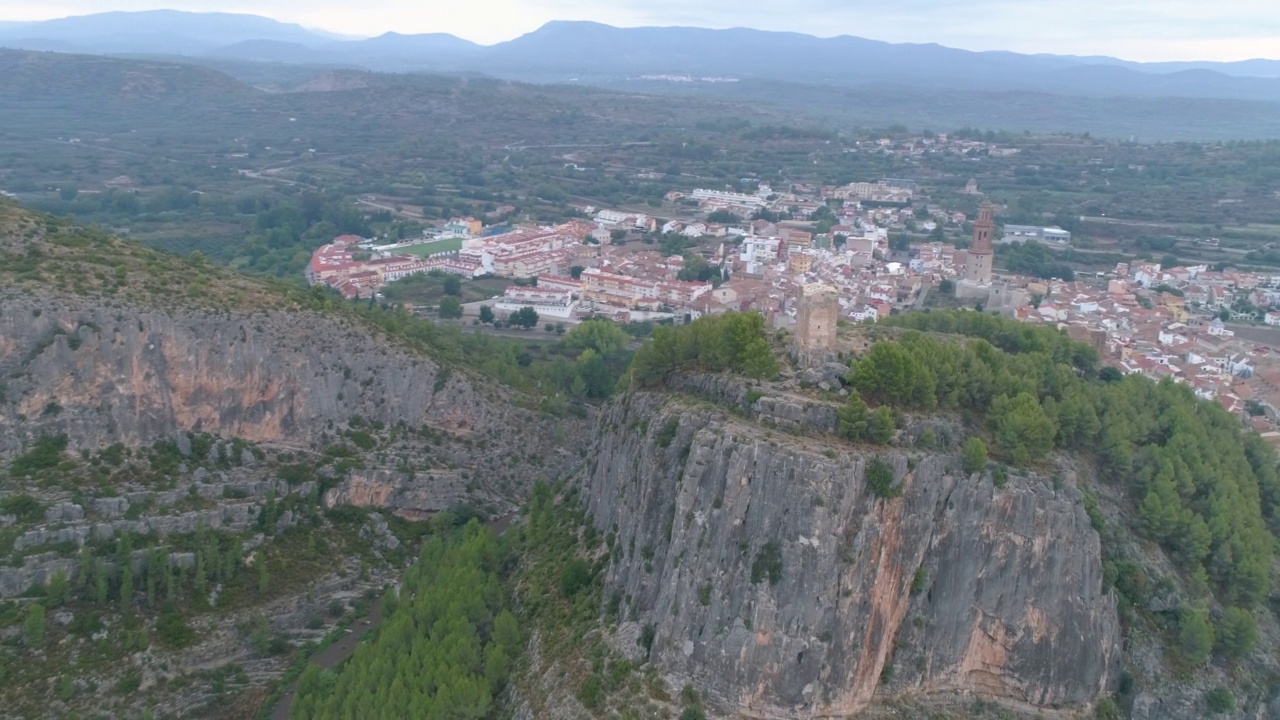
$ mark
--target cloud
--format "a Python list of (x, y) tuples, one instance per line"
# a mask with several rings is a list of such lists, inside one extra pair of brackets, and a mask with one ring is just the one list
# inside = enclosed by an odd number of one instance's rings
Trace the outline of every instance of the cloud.
[(618, 25), (689, 25), (707, 27), (744, 27), (801, 32), (822, 36), (848, 34), (896, 42), (931, 42), (977, 50), (997, 49), (1064, 54), (1108, 54), (1140, 60), (1187, 59), (1231, 59), (1280, 54), (1280, 4), (1272, 0), (917, 0), (609, 0), (377, 0), (365, 4), (339, 0), (115, 0), (106, 8), (101, 0), (9, 0), (2, 11), (3, 19), (36, 19), (93, 12), (158, 8), (255, 13), (336, 32), (375, 35), (390, 30), (401, 32), (448, 32), (482, 42), (497, 42), (530, 31), (552, 19), (592, 20)]

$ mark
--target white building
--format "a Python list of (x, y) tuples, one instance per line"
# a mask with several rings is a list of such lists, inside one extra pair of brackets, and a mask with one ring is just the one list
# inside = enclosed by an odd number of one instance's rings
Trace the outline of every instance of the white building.
[(779, 257), (781, 239), (776, 237), (745, 237), (740, 248), (740, 259), (746, 266), (746, 272), (753, 274), (760, 274), (764, 267), (776, 263)]
[(510, 313), (518, 311), (524, 307), (532, 307), (541, 317), (553, 317), (561, 319), (568, 319), (572, 317), (577, 304), (574, 300), (571, 292), (516, 286), (511, 286), (505, 289), (504, 294), (495, 305), (498, 310)]
[(1047, 227), (1016, 225), (1005, 225), (1003, 230), (1002, 243), (1034, 241), (1057, 246), (1069, 245), (1072, 237), (1071, 233), (1056, 226)]
[(690, 196), (701, 202), (711, 202), (737, 206), (762, 208), (767, 205), (767, 192), (764, 196), (706, 189), (695, 189)]

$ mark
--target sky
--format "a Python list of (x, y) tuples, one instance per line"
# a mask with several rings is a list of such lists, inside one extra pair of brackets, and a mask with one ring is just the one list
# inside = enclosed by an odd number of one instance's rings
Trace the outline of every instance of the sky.
[(683, 25), (718, 28), (735, 27), (793, 31), (821, 36), (852, 35), (894, 42), (930, 42), (967, 49), (1082, 55), (1109, 55), (1139, 61), (1280, 59), (1280, 3), (1275, 0), (945, 0), (365, 0), (39, 0), (5, 0), (0, 5), (0, 20), (35, 20), (116, 10), (171, 9), (252, 13), (343, 34), (373, 36), (391, 30), (403, 33), (445, 32), (486, 44), (506, 40), (535, 29), (549, 20), (592, 20), (618, 26)]

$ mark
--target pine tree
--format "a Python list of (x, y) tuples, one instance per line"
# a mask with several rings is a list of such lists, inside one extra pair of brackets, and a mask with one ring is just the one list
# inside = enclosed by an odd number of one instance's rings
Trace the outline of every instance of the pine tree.
[(850, 396), (845, 405), (838, 410), (839, 426), (840, 435), (847, 438), (857, 440), (864, 439), (867, 435), (869, 409), (859, 394), (855, 390)]
[(1227, 608), (1224, 612), (1216, 633), (1218, 647), (1227, 657), (1238, 660), (1245, 657), (1251, 653), (1258, 639), (1258, 628), (1251, 612), (1242, 608)]
[(107, 602), (109, 594), (109, 574), (104, 560), (100, 557), (94, 559), (94, 600), (99, 604)]
[(266, 558), (264, 554), (260, 553), (257, 559), (257, 580), (258, 592), (265, 594), (269, 588), (269, 577)]
[(126, 615), (130, 613), (132, 606), (134, 587), (133, 573), (131, 568), (125, 567), (121, 569), (121, 581), (119, 591), (119, 602), (120, 612)]
[(885, 445), (891, 442), (896, 432), (896, 425), (893, 413), (887, 406), (881, 406), (871, 413), (868, 419), (866, 435), (867, 439), (876, 444)]
[(170, 566), (166, 560), (163, 567), (163, 571), (165, 576), (165, 596), (166, 600), (171, 602), (176, 601), (178, 588), (178, 571)]
[(986, 445), (979, 437), (969, 437), (962, 448), (962, 459), (963, 469), (969, 473), (979, 472), (986, 468), (988, 461), (988, 455)]
[(33, 603), (28, 606), (26, 619), (24, 625), (24, 635), (26, 643), (29, 647), (39, 648), (43, 646), (45, 641), (46, 627), (45, 620), (46, 612), (44, 606), (38, 603)]
[(70, 585), (65, 570), (57, 569), (53, 574), (50, 580), (46, 591), (47, 597), (51, 607), (60, 607), (66, 602), (70, 594)]
[(158, 576), (162, 562), (162, 551), (158, 548), (154, 548), (148, 553), (145, 571), (146, 600), (148, 607), (155, 607), (157, 596)]
[(83, 599), (88, 599), (90, 594), (91, 580), (93, 573), (93, 559), (86, 545), (82, 545), (79, 549), (77, 571), (74, 581), (77, 595)]
[(194, 589), (198, 597), (205, 597), (208, 587), (208, 571), (206, 565), (204, 552), (197, 552), (195, 562)]
[(1045, 413), (1034, 395), (1027, 391), (1012, 397), (1005, 395), (998, 397), (993, 403), (989, 420), (994, 425), (997, 448), (1016, 465), (1024, 465), (1043, 456), (1052, 449), (1057, 430), (1052, 421)]
[(1214, 643), (1214, 632), (1209, 620), (1208, 610), (1203, 607), (1185, 606), (1179, 610), (1178, 630), (1179, 646), (1182, 656), (1189, 664), (1199, 666), (1207, 661)]
[(268, 535), (273, 534), (276, 518), (276, 502), (274, 489), (269, 490), (262, 509), (259, 515), (259, 527)]

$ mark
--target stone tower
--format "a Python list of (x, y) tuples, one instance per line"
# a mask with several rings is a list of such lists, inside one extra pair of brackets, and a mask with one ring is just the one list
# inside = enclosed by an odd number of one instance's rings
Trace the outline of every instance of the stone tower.
[(972, 243), (967, 254), (965, 280), (974, 285), (990, 285), (993, 253), (992, 238), (995, 229), (994, 214), (994, 208), (990, 202), (984, 202), (979, 211), (979, 216), (974, 225), (974, 233)]
[(838, 291), (830, 285), (815, 283), (802, 285), (797, 312), (796, 343), (796, 354), (801, 363), (805, 365), (822, 362), (824, 357), (834, 348), (839, 314)]

